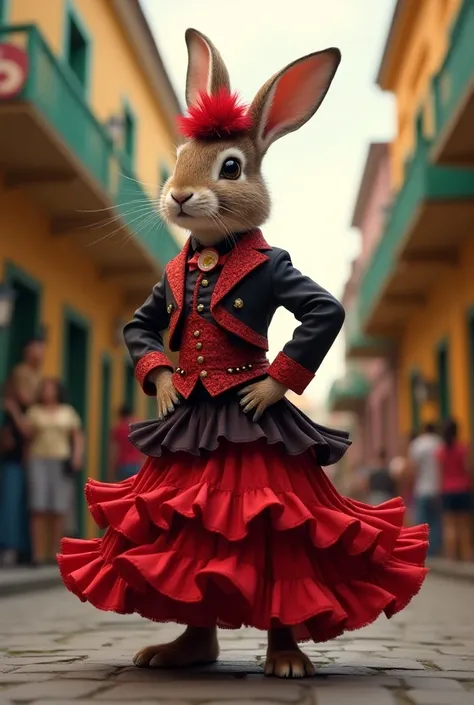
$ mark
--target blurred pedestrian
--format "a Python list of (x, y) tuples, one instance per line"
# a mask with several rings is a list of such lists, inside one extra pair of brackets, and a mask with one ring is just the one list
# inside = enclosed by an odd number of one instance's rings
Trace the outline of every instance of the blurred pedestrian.
[(397, 492), (396, 484), (389, 468), (387, 457), (387, 453), (385, 448), (381, 448), (378, 453), (376, 458), (368, 473), (367, 479), (368, 503), (373, 505), (377, 505), (387, 501), (396, 496)]
[(389, 464), (390, 471), (397, 487), (397, 493), (403, 498), (406, 509), (404, 523), (405, 527), (413, 524), (414, 503), (413, 494), (413, 476), (411, 470), (408, 454), (410, 445), (417, 436), (417, 432), (411, 432), (410, 437), (402, 439), (400, 443), (400, 451), (399, 455), (393, 457)]
[(123, 405), (119, 410), (118, 421), (112, 430), (111, 437), (111, 456), (110, 463), (109, 480), (113, 482), (119, 482), (133, 476), (139, 471), (144, 460), (144, 455), (129, 441), (130, 425), (137, 420), (134, 416), (131, 408), (127, 405)]
[(66, 403), (63, 387), (59, 380), (48, 377), (41, 384), (38, 402), (29, 409), (26, 415), (31, 439), (28, 455), (28, 470), (29, 502), (33, 551), (33, 561), (35, 565), (46, 562), (48, 555), (48, 525), (50, 522), (54, 554), (58, 551), (64, 532), (65, 517), (70, 507), (74, 473), (79, 471), (82, 465), (84, 444), (80, 418), (72, 406)]
[(24, 414), (32, 400), (28, 395), (31, 390), (25, 388), (16, 390), (11, 377), (6, 382), (3, 393), (3, 409), (4, 413), (2, 427), (0, 431), (0, 563), (4, 566), (12, 566), (17, 564), (21, 558), (27, 556), (29, 549), (29, 538), (28, 517), (26, 509), (27, 496), (25, 462), (26, 443), (28, 432), (24, 419)]
[(12, 369), (11, 378), (15, 391), (16, 396), (20, 399), (34, 400), (37, 398), (42, 378), (42, 373), (46, 348), (44, 337), (36, 337), (28, 340), (23, 349), (22, 356), (22, 360)]
[(430, 540), (429, 555), (433, 556), (438, 555), (441, 549), (442, 537), (440, 484), (440, 474), (437, 454), (442, 442), (433, 423), (428, 423), (420, 434), (410, 443), (408, 455), (413, 481), (413, 495), (415, 519), (415, 524), (428, 524), (430, 529)]
[(448, 419), (444, 425), (443, 442), (436, 455), (440, 463), (444, 541), (444, 551), (447, 558), (454, 560), (458, 558), (464, 561), (473, 561), (472, 522), (472, 484), (469, 463), (469, 446), (458, 439), (458, 427), (455, 419)]

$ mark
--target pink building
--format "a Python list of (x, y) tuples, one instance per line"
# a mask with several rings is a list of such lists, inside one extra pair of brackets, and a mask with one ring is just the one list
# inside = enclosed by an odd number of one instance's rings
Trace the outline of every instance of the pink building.
[(360, 255), (353, 261), (351, 273), (344, 290), (343, 300), (347, 313), (347, 323), (345, 329), (347, 373), (343, 379), (335, 382), (331, 391), (329, 403), (332, 410), (351, 413), (353, 444), (348, 453), (349, 466), (354, 469), (366, 466), (374, 460), (382, 448), (386, 450), (389, 459), (399, 453), (396, 365), (396, 350), (384, 344), (373, 345), (360, 341), (365, 337), (358, 327), (358, 292), (361, 274), (370, 258), (382, 234), (385, 217), (390, 200), (389, 152), (387, 143), (372, 143), (369, 148), (351, 224), (359, 230), (361, 238)]

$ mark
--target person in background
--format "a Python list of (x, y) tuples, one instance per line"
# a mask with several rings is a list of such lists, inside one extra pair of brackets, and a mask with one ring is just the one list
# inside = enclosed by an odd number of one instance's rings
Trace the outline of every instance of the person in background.
[(37, 398), (42, 378), (42, 372), (46, 348), (45, 340), (41, 337), (36, 337), (29, 340), (24, 346), (22, 356), (22, 361), (13, 368), (11, 376), (11, 380), (17, 397), (21, 399), (35, 400)]
[(27, 433), (23, 415), (33, 400), (30, 396), (30, 389), (26, 388), (16, 390), (11, 377), (6, 383), (3, 392), (3, 406), (4, 414), (2, 427), (0, 431), (0, 564), (4, 566), (14, 566), (19, 562), (20, 558), (26, 556), (29, 550), (28, 517), (25, 509), (27, 499), (25, 466), (24, 468)]
[(389, 464), (389, 468), (397, 488), (397, 493), (401, 496), (404, 501), (406, 508), (404, 523), (405, 526), (410, 526), (414, 523), (413, 518), (414, 509), (413, 506), (413, 478), (410, 469), (410, 463), (408, 458), (408, 454), (410, 445), (417, 437), (417, 433), (413, 430), (407, 439), (403, 438), (400, 444), (400, 454), (392, 458)]
[(455, 560), (459, 558), (464, 561), (472, 561), (474, 557), (472, 538), (472, 483), (469, 465), (469, 449), (468, 445), (458, 440), (458, 430), (457, 423), (452, 419), (448, 419), (445, 424), (443, 436), (443, 442), (437, 453), (441, 475), (442, 509), (443, 515), (444, 547), (445, 556), (450, 559)]
[(387, 501), (395, 497), (397, 493), (396, 484), (389, 469), (386, 450), (384, 448), (380, 449), (371, 469), (369, 470), (367, 478), (367, 488), (368, 504), (377, 505)]
[(84, 444), (80, 418), (72, 406), (66, 403), (62, 385), (58, 379), (49, 378), (42, 381), (38, 401), (26, 413), (30, 443), (28, 454), (29, 507), (30, 511), (33, 554), (33, 563), (37, 565), (46, 562), (48, 558), (48, 524), (51, 523), (51, 529), (54, 554), (59, 550), (63, 532), (66, 514), (69, 510), (72, 486), (72, 473), (80, 471), (82, 465)]
[(140, 451), (129, 441), (130, 425), (136, 421), (133, 415), (132, 409), (128, 405), (124, 405), (120, 408), (118, 416), (119, 418), (111, 433), (111, 458), (109, 476), (109, 481), (114, 482), (119, 482), (128, 478), (136, 474), (143, 463), (144, 457)]
[(410, 466), (410, 470), (413, 480), (413, 496), (415, 519), (415, 524), (428, 524), (430, 529), (430, 545), (428, 555), (433, 556), (438, 555), (441, 549), (442, 535), (440, 489), (440, 476), (438, 458), (438, 451), (442, 442), (440, 437), (432, 423), (428, 423), (423, 430), (410, 444), (408, 452), (408, 458)]

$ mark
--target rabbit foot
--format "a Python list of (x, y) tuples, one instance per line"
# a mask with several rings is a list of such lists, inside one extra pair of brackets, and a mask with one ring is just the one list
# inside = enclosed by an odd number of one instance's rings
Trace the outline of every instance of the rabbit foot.
[(213, 628), (198, 628), (188, 627), (184, 633), (171, 643), (146, 647), (137, 653), (133, 660), (134, 665), (140, 668), (176, 668), (215, 662), (218, 657), (219, 649), (217, 637), (217, 630)]
[(282, 628), (269, 631), (268, 636), (268, 646), (264, 670), (265, 676), (273, 676), (281, 678), (300, 678), (315, 675), (315, 668), (310, 660), (299, 648), (293, 636), (291, 629)]

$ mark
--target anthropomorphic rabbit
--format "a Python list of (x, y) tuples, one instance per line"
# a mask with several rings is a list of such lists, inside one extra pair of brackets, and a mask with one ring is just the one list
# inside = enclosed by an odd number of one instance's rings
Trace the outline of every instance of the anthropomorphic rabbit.
[[(347, 434), (316, 425), (285, 398), (287, 390), (303, 393), (342, 328), (344, 308), (327, 292), (293, 267), (289, 253), (267, 244), (259, 228), (269, 215), (270, 200), (261, 172), (262, 158), (274, 140), (302, 126), (319, 108), (339, 64), (340, 53), (332, 48), (299, 59), (268, 80), (247, 111), (230, 91), (228, 72), (220, 55), (209, 40), (194, 29), (186, 32), (189, 59), (186, 94), (189, 113), (180, 122), (188, 141), (179, 148), (175, 170), (162, 192), (161, 207), (166, 219), (190, 231), (190, 238), (123, 333), (144, 392), (157, 397), (158, 419), (134, 425), (130, 438), (149, 458), (137, 476), (112, 485), (90, 480), (85, 493), (94, 519), (107, 530), (103, 538), (90, 541), (64, 540), (59, 561), (64, 582), (73, 593), (100, 609), (139, 614), (156, 621), (174, 621), (188, 626), (175, 642), (145, 648), (135, 656), (135, 665), (166, 668), (215, 661), (218, 655), (217, 627), (236, 628), (246, 624), (269, 632), (265, 674), (296, 678), (314, 674), (314, 667), (297, 645), (304, 640), (324, 641), (371, 622), (383, 611), (389, 618), (405, 606), (422, 585), (427, 544), (427, 527), (403, 528), (404, 505), (399, 498), (374, 507), (340, 497), (320, 467), (339, 461), (349, 444)], [(270, 364), (266, 357), (268, 326), (279, 305), (289, 309), (299, 322), (292, 339)], [(180, 351), (176, 370), (165, 354), (162, 333), (168, 328), (170, 349)]]

